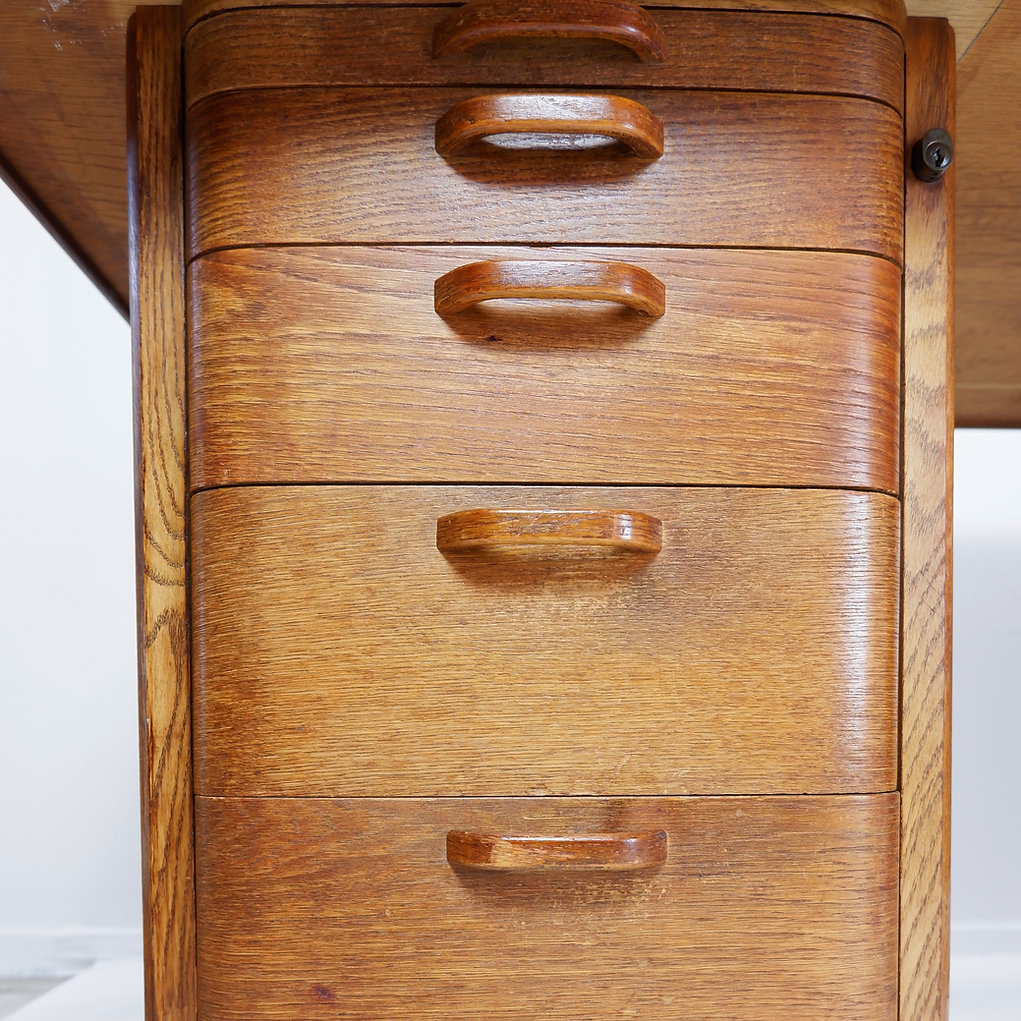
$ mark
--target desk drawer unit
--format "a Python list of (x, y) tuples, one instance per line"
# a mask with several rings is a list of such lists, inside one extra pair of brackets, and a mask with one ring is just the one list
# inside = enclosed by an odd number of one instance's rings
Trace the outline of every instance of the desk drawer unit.
[(903, 302), (915, 279), (906, 243), (905, 150), (911, 28), (897, 0), (637, 6), (622, 0), (476, 1), (463, 5), (189, 0), (182, 16), (180, 231), (186, 312), (191, 695), (195, 876), (195, 994), (185, 1021), (496, 1018), (595, 1021), (652, 1015), (689, 1021), (933, 1021), (901, 1009), (905, 990), (902, 817), (905, 681), (916, 595), (904, 572), (913, 532), (912, 361)]

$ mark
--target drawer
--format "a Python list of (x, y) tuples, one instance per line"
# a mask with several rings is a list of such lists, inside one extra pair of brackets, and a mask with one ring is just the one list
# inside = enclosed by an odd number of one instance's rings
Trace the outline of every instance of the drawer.
[[(599, 99), (559, 89), (540, 97), (515, 90), (448, 88), (347, 88), (249, 89), (211, 96), (191, 108), (186, 129), (190, 255), (231, 246), (301, 243), (600, 243), (800, 248), (863, 251), (901, 262), (903, 224), (903, 130), (900, 115), (885, 104), (834, 96), (664, 90), (620, 91)], [(437, 124), (445, 117), (451, 139), (464, 141), (482, 124), (494, 132), (550, 129), (551, 135), (526, 135), (523, 149), (478, 140), (459, 153), (442, 156), (436, 150)], [(620, 132), (644, 146), (662, 123), (663, 157), (639, 156), (620, 144), (575, 149), (579, 118), (603, 134)]]
[[(903, 41), (891, 27), (857, 17), (815, 16), (779, 12), (707, 10), (637, 10), (627, 4), (575, 5), (576, 19), (562, 26), (581, 35), (551, 38), (530, 34), (538, 28), (520, 4), (476, 4), (470, 17), (451, 7), (414, 6), (289, 8), (229, 11), (197, 23), (185, 43), (186, 96), (189, 105), (218, 92), (282, 86), (394, 86), (475, 84), (529, 86), (536, 84), (616, 88), (667, 87), (860, 96), (883, 102), (900, 112), (903, 102)], [(458, 50), (434, 55), (434, 37), (442, 50)]]
[[(738, 1021), (890, 1021), (897, 1013), (897, 899), (898, 797), (889, 794), (859, 797), (592, 800), (588, 799), (196, 800), (199, 1016), (205, 1021), (307, 1021), (318, 1018), (387, 1021), (476, 1021), (481, 1016), (519, 1021), (616, 1021), (633, 1016)], [(449, 831), (502, 836), (666, 836), (665, 864), (623, 871), (556, 867), (490, 870), (451, 866), (446, 858)]]
[[(361, 486), (353, 487), (240, 487), (205, 491), (192, 498), (192, 610), (195, 785), (199, 795), (309, 796), (830, 793), (887, 791), (896, 788), (899, 503), (883, 494), (812, 490)], [(464, 513), (482, 509), (520, 512), (499, 517)], [(660, 521), (660, 551), (652, 552), (655, 526)]]
[[(887, 260), (845, 253), (603, 248), (353, 247), (221, 251), (196, 260), (189, 276), (191, 485), (195, 488), (250, 482), (436, 481), (846, 486), (898, 492), (900, 272)], [(473, 300), (502, 292), (500, 274), (530, 265), (539, 295), (558, 295), (558, 272), (616, 262), (657, 278), (665, 288), (665, 315), (658, 319), (633, 311), (630, 276), (614, 284), (622, 304), (552, 300), (487, 300), (441, 317), (433, 304), (436, 280), (454, 273), (457, 295)]]

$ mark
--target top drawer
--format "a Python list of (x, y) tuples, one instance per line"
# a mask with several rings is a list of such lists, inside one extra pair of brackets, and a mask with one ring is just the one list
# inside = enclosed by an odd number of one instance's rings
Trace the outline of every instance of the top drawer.
[[(665, 90), (614, 91), (614, 99), (583, 100), (586, 131), (603, 124), (610, 133), (623, 129), (622, 106), (639, 121), (662, 123), (663, 156), (636, 155), (619, 145), (574, 149), (583, 122), (575, 92), (539, 90), (548, 99), (494, 100), (493, 95), (521, 97), (521, 91), (455, 88), (317, 88), (251, 90), (212, 95), (190, 109), (187, 134), (191, 256), (218, 248), (272, 244), (363, 243), (570, 243), (831, 249), (866, 252), (901, 262), (903, 215), (903, 134), (900, 116), (888, 106), (867, 100), (832, 96)], [(452, 116), (465, 135), (474, 130), (479, 112), (464, 105), (481, 97), (494, 108), (484, 114), (496, 135), (511, 129), (525, 134), (524, 148), (508, 148), (483, 139), (442, 156), (436, 149), (437, 123)], [(531, 104), (543, 116), (519, 119)], [(591, 112), (602, 103), (611, 105), (608, 113)]]
[(559, 5), (488, 0), (458, 8), (442, 6), (323, 7), (224, 11), (195, 24), (186, 41), (185, 83), (188, 105), (216, 93), (245, 89), (289, 86), (486, 85), (501, 86), (664, 87), (861, 96), (903, 110), (903, 42), (892, 26), (862, 17), (812, 16), (782, 12), (709, 10), (645, 10), (619, 0), (574, 0), (565, 18), (550, 13)]

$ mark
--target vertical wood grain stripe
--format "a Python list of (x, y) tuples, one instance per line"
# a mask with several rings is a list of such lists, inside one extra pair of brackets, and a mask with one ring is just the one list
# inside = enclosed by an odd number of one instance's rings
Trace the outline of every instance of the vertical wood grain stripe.
[(128, 45), (128, 139), (131, 251), (131, 315), (133, 332), (136, 448), (136, 525), (138, 608), (146, 1019), (150, 1021), (195, 1021), (195, 913), (189, 647), (186, 578), (186, 431), (182, 125), (182, 85), (180, 71), (181, 14), (177, 7), (141, 7), (131, 23)]
[[(949, 858), (951, 495), (952, 463), (953, 169), (939, 182), (924, 185), (908, 173), (906, 185), (905, 288), (905, 345), (903, 589), (905, 626), (902, 675), (901, 970), (900, 1021), (938, 1021), (947, 1017), (949, 962)], [(949, 24), (941, 19), (909, 19), (907, 39), (907, 147), (936, 126), (954, 132), (954, 38)]]

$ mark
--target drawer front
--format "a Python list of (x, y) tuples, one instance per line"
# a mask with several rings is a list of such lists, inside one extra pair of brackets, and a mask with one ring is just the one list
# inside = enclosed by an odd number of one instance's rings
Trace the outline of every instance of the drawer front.
[(521, 37), (529, 19), (518, 12), (488, 22), (460, 20), (461, 34), (441, 32), (441, 48), (453, 48), (487, 30), (491, 40), (451, 53), (434, 56), (434, 34), (456, 15), (452, 7), (364, 7), (284, 8), (227, 12), (200, 22), (188, 35), (185, 48), (186, 92), (189, 105), (215, 93), (244, 89), (289, 86), (395, 86), (477, 84), (531, 86), (540, 81), (546, 85), (622, 88), (663, 87), (862, 96), (901, 110), (903, 102), (903, 41), (891, 27), (854, 17), (814, 16), (761, 11), (651, 10), (638, 14), (619, 9), (592, 20), (587, 32), (616, 31), (621, 43), (601, 39)]
[[(459, 154), (442, 156), (436, 151), (436, 123), (463, 102), (494, 94), (492, 89), (408, 88), (253, 89), (212, 96), (191, 108), (187, 129), (190, 255), (237, 245), (363, 242), (604, 243), (802, 248), (862, 251), (901, 261), (903, 224), (903, 133), (900, 115), (884, 104), (844, 97), (662, 90), (613, 93), (645, 109), (626, 108), (644, 125), (650, 116), (663, 123), (664, 153), (660, 159), (635, 155), (619, 144), (591, 149), (559, 148), (572, 120), (520, 150), (479, 140)], [(609, 132), (628, 119), (615, 107), (599, 121)], [(521, 122), (497, 112), (491, 122), (497, 131)], [(464, 113), (458, 131), (470, 130), (476, 113)]]
[[(193, 662), (196, 792), (207, 795), (359, 795), (710, 794), (878, 792), (896, 788), (899, 502), (882, 494), (803, 490), (579, 489), (360, 486), (356, 487), (243, 487), (207, 491), (192, 497)], [(604, 513), (608, 508), (660, 520), (662, 549), (649, 553), (640, 525), (629, 540)], [(464, 514), (438, 538), (438, 518), (481, 508), (520, 511), (516, 535)], [(585, 545), (578, 529), (616, 530), (624, 549)], [(540, 510), (577, 512), (579, 521), (537, 518)]]
[[(612, 1021), (630, 1017), (683, 1018), (687, 1021), (797, 1021), (891, 1021), (897, 1010), (897, 794), (862, 797), (591, 800), (587, 799), (356, 800), (196, 799), (199, 1011), (202, 1021), (308, 1021), (314, 1019), (476, 1021), (480, 1017), (521, 1020)], [(665, 864), (627, 871), (544, 869), (479, 870), (448, 865), (445, 841), (450, 830), (499, 835), (666, 834)]]
[[(759, 11), (781, 12), (788, 11), (793, 7), (803, 14), (839, 15), (867, 19), (883, 24), (903, 36), (906, 30), (906, 16), (902, 0), (751, 0), (658, 0), (653, 7), (656, 13), (662, 10), (683, 10), (691, 8), (718, 10), (740, 10), (752, 7)], [(276, 7), (301, 8), (337, 7), (339, 0), (183, 0), (184, 27), (191, 29), (200, 21), (212, 15), (233, 10), (263, 10)], [(359, 6), (374, 7), (394, 7), (407, 11), (411, 8), (421, 6), (421, 0), (362, 0)]]
[[(886, 260), (840, 253), (638, 249), (347, 248), (214, 252), (193, 264), (190, 277), (190, 413), (191, 485), (195, 488), (250, 482), (471, 481), (838, 486), (898, 491), (900, 272)], [(536, 293), (556, 295), (557, 269), (582, 263), (623, 264), (653, 275), (665, 285), (665, 315), (655, 319), (620, 304), (554, 300), (489, 300), (440, 316), (434, 305), (434, 283), (465, 266), (540, 266), (554, 280)], [(499, 292), (499, 281), (479, 293), (474, 270), (457, 287), (472, 300)]]

